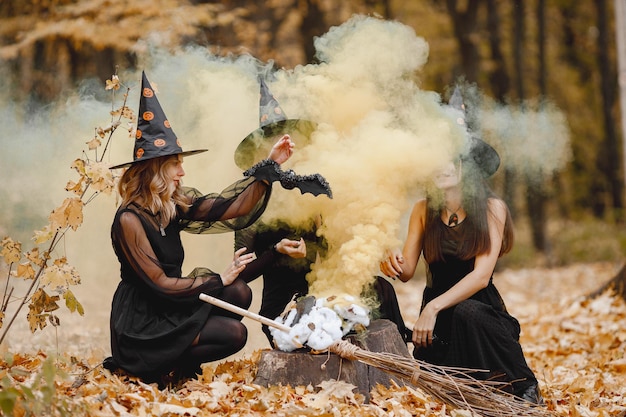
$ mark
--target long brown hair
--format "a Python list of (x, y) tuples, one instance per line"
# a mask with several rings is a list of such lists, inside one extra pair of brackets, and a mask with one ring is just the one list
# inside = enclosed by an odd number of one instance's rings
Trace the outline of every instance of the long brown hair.
[(178, 186), (173, 192), (168, 189), (171, 180), (166, 173), (168, 166), (178, 161), (179, 155), (171, 155), (151, 159), (131, 165), (123, 174), (118, 184), (118, 190), (122, 199), (122, 207), (134, 203), (156, 215), (160, 213), (163, 218), (169, 221), (175, 217), (177, 205), (187, 207), (188, 205)]
[[(491, 247), (488, 222), (488, 216), (494, 216), (489, 207), (489, 199), (499, 199), (489, 187), (477, 169), (465, 169), (462, 177), (461, 184), (463, 192), (462, 205), (466, 213), (466, 217), (464, 221), (463, 234), (458, 247), (458, 254), (460, 258), (466, 260), (489, 251)], [(440, 219), (444, 206), (442, 199), (429, 196), (428, 200), (424, 239), (424, 258), (429, 263), (443, 260), (442, 251), (444, 236), (447, 227)], [(507, 206), (502, 244), (499, 256), (506, 254), (511, 250), (514, 240), (513, 222), (510, 212)]]

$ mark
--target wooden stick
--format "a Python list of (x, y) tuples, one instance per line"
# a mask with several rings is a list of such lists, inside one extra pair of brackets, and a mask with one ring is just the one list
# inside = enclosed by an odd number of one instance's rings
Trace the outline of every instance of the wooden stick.
[(224, 309), (229, 311), (254, 320), (266, 325), (276, 328), (287, 333), (289, 333), (291, 329), (290, 327), (282, 324), (270, 319), (234, 305), (227, 302), (203, 293), (198, 296), (201, 300), (213, 305)]

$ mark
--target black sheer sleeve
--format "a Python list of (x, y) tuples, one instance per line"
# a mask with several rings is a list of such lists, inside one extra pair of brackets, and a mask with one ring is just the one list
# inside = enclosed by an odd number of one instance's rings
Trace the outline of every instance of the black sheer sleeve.
[(271, 183), (280, 179), (276, 174), (278, 164), (270, 160), (264, 160), (250, 170), (246, 171), (244, 178), (234, 183), (218, 194), (202, 195), (199, 191), (192, 188), (184, 188), (183, 190), (190, 203), (190, 208), (179, 210), (179, 223), (182, 229), (190, 233), (200, 234), (205, 233), (219, 233), (242, 229), (251, 225), (259, 218), (264, 211), (271, 195)]
[(198, 190), (191, 188), (182, 189), (192, 205), (186, 210), (179, 210), (179, 223), (182, 229), (190, 233), (199, 234), (228, 232), (247, 227), (256, 221), (265, 210), (271, 194), (271, 189), (269, 185), (254, 178), (246, 178), (233, 184), (218, 194), (202, 195)]
[(252, 226), (235, 232), (235, 251), (243, 247), (247, 248), (247, 253), (255, 252), (258, 258), (248, 264), (244, 270), (238, 275), (246, 282), (250, 282), (261, 276), (268, 267), (272, 265), (279, 254), (272, 248), (266, 250), (262, 253), (258, 253), (259, 248), (257, 247), (256, 240), (256, 229), (254, 225)]
[(126, 279), (138, 278), (158, 295), (166, 296), (169, 300), (173, 298), (196, 299), (198, 294), (202, 292), (216, 294), (224, 287), (220, 275), (206, 268), (195, 268), (188, 277), (167, 275), (163, 266), (158, 259), (146, 234), (141, 218), (143, 213), (128, 209), (124, 209), (119, 211), (113, 224), (111, 233), (114, 247), (122, 266), (122, 277)]

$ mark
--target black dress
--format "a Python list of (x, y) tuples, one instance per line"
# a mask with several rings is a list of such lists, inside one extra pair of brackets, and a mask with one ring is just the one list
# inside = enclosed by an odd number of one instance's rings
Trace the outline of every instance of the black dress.
[[(488, 286), (461, 303), (439, 312), (434, 329), (434, 340), (431, 346), (414, 350), (414, 357), (439, 365), (452, 366), (486, 370), (490, 373), (474, 375), (479, 378), (495, 378), (506, 381), (520, 381), (513, 383), (512, 392), (517, 393), (522, 392), (529, 386), (537, 383), (535, 376), (526, 363), (519, 340), (520, 330), (519, 322), (508, 313), (503, 300), (495, 286), (491, 277)], [(442, 223), (436, 226), (445, 227), (442, 252), (444, 260), (431, 263), (427, 267), (427, 284), (423, 294), (422, 309), (433, 299), (444, 293), (474, 269), (475, 257), (464, 261), (457, 256), (457, 245), (463, 237), (463, 230), (468, 222), (463, 222), (453, 227), (447, 226)]]
[[(283, 221), (276, 221), (269, 225), (260, 220), (248, 228), (235, 232), (235, 250), (245, 246), (249, 252), (253, 252), (257, 255), (257, 259), (248, 265), (240, 275), (248, 283), (263, 274), (263, 284), (262, 299), (259, 314), (272, 320), (278, 317), (292, 298), (307, 295), (308, 291), (308, 284), (306, 276), (311, 270), (311, 264), (315, 261), (317, 254), (321, 255), (326, 251), (326, 247), (324, 239), (316, 235), (314, 221), (307, 225), (293, 226)], [(273, 246), (284, 238), (295, 240), (303, 238), (306, 244), (307, 254), (305, 258), (293, 258), (289, 256), (280, 254), (273, 250)], [(263, 325), (262, 329), (271, 345), (273, 339), (267, 325)]]
[[(156, 380), (176, 367), (183, 354), (190, 346), (211, 313), (212, 306), (198, 299), (198, 295), (202, 292), (219, 297), (223, 287), (220, 275), (206, 268), (196, 268), (187, 276), (182, 276), (184, 252), (179, 233), (183, 230), (192, 233), (212, 233), (235, 230), (249, 226), (263, 213), (270, 195), (271, 188), (254, 177), (249, 177), (235, 183), (220, 193), (202, 196), (196, 189), (184, 188), (185, 194), (190, 197), (191, 207), (184, 212), (179, 210), (176, 218), (170, 222), (164, 230), (160, 230), (161, 219), (133, 204), (118, 209), (112, 225), (111, 232), (113, 247), (121, 265), (121, 280), (115, 292), (112, 303), (110, 322), (112, 358), (105, 361), (105, 367), (112, 369), (119, 368), (149, 381)], [(201, 280), (202, 284), (192, 289), (195, 280)], [(224, 216), (233, 218), (227, 220), (218, 220)]]

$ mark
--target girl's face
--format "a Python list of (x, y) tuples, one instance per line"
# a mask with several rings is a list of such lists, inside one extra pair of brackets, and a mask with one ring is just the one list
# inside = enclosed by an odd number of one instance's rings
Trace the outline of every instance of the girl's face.
[(166, 177), (171, 181), (171, 185), (170, 189), (172, 193), (177, 188), (181, 185), (182, 177), (186, 174), (182, 166), (183, 160), (183, 156), (178, 155), (166, 161), (165, 173)]
[(434, 178), (434, 183), (437, 188), (443, 190), (455, 187), (459, 185), (461, 180), (461, 163), (459, 162), (458, 166), (452, 161), (450, 161), (441, 169), (435, 173)]

